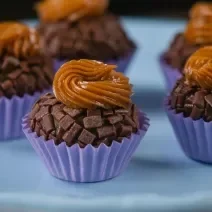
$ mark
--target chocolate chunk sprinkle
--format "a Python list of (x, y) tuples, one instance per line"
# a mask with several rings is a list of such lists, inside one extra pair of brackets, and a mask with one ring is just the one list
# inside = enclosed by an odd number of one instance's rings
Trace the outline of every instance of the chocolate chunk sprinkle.
[[(127, 37), (127, 35), (121, 26), (120, 21), (117, 17), (111, 14), (107, 13), (100, 16), (95, 16), (87, 18), (83, 18), (75, 22), (70, 22), (68, 17), (65, 19), (58, 22), (45, 24), (46, 23), (41, 23), (38, 29), (42, 37), (42, 48), (46, 54), (52, 57), (70, 59), (84, 58), (97, 60), (104, 61), (108, 60), (112, 58), (116, 59), (127, 55), (133, 51), (136, 45)], [(105, 51), (98, 51), (102, 49)]]
[[(45, 89), (50, 89), (52, 84), (53, 76), (52, 63), (51, 59), (51, 63), (47, 64), (46, 59), (48, 57), (39, 56), (39, 63), (36, 64), (36, 67), (30, 65), (31, 55), (27, 58), (18, 58), (11, 56), (7, 56), (3, 55), (0, 64), (1, 69), (0, 74), (0, 84), (1, 96), (6, 96), (4, 97), (10, 98), (16, 95), (16, 96), (23, 97), (23, 95), (28, 94), (32, 95), (37, 91), (41, 92)], [(33, 71), (35, 67), (37, 71), (35, 74)]]
[(118, 115), (115, 115), (107, 117), (108, 120), (110, 124), (114, 124), (123, 120), (123, 115), (122, 117), (119, 113)]
[(126, 137), (132, 133), (132, 126), (128, 125), (121, 125), (120, 137), (121, 136), (126, 136)]
[(42, 125), (44, 129), (44, 131), (48, 134), (52, 131), (53, 131), (55, 127), (54, 124), (53, 116), (50, 114), (45, 115), (42, 119)]
[(64, 134), (62, 138), (67, 142), (68, 146), (72, 146), (70, 145), (74, 143), (74, 140), (79, 132), (80, 132), (81, 128), (81, 126), (75, 123), (74, 123), (70, 129)]
[(171, 100), (170, 105), (171, 103), (171, 108), (176, 110), (176, 113), (183, 113), (184, 117), (190, 117), (194, 120), (197, 120), (202, 118), (206, 121), (212, 120), (211, 119), (212, 97), (211, 91), (207, 90), (204, 90), (198, 86), (194, 85), (188, 85), (186, 82), (184, 76), (183, 78), (179, 80), (171, 93), (170, 98)]
[(205, 96), (205, 100), (210, 106), (211, 108), (212, 106), (212, 94), (209, 94)]
[(65, 106), (63, 110), (65, 111), (63, 112), (65, 112), (71, 116), (71, 117), (75, 117), (81, 114), (82, 112), (82, 110), (80, 109), (72, 109), (66, 106)]
[(83, 124), (86, 129), (95, 128), (101, 127), (103, 124), (103, 122), (101, 116), (95, 115), (97, 116), (93, 116), (85, 117), (83, 120)]
[(53, 139), (55, 143), (55, 145), (59, 145), (61, 142), (65, 142), (67, 146), (71, 147), (73, 145), (77, 143), (82, 148), (89, 144), (93, 145), (94, 147), (98, 147), (102, 143), (108, 146), (110, 146), (114, 140), (118, 140), (120, 143), (119, 138), (129, 137), (132, 133), (137, 132), (138, 129), (135, 121), (139, 122), (138, 121), (137, 111), (136, 107), (132, 106), (128, 111), (128, 113), (120, 113), (114, 114), (114, 112), (112, 111), (124, 109), (118, 107), (113, 110), (109, 109), (108, 111), (102, 108), (97, 108), (96, 110), (80, 109), (72, 109), (65, 106), (61, 103), (56, 102), (56, 97), (52, 94), (47, 94), (43, 96), (35, 103), (29, 116), (30, 120), (30, 126), (32, 131), (36, 132), (38, 136), (42, 135), (46, 140)]
[(97, 129), (98, 136), (99, 138), (103, 138), (112, 136), (116, 136), (116, 131), (114, 126), (113, 125), (111, 126), (104, 126), (100, 128)]
[(74, 123), (74, 119), (73, 119), (68, 115), (65, 116), (61, 119), (59, 123), (65, 131), (68, 130), (69, 127)]
[(80, 135), (78, 139), (80, 141), (85, 144), (90, 144), (94, 141), (96, 136), (94, 135), (90, 132), (84, 129), (83, 130)]

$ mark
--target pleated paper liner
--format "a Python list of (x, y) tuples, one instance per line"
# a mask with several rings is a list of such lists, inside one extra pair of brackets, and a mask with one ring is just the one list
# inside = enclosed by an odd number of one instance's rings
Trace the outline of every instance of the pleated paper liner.
[(137, 134), (132, 134), (130, 139), (126, 138), (120, 143), (113, 141), (112, 145), (109, 147), (102, 143), (97, 149), (91, 145), (87, 145), (84, 149), (80, 148), (78, 144), (76, 144), (71, 147), (66, 146), (65, 142), (63, 142), (57, 146), (55, 145), (53, 140), (45, 141), (43, 137), (39, 137), (34, 133), (30, 130), (28, 116), (23, 119), (23, 131), (38, 155), (44, 163), (47, 168), (52, 175), (60, 179), (69, 181), (80, 182), (97, 182), (102, 181), (113, 178), (117, 176), (125, 169), (129, 162), (133, 154), (140, 143), (145, 134), (148, 129), (149, 125), (149, 120), (144, 113), (140, 112), (139, 117), (141, 127)]
[(180, 79), (182, 76), (181, 72), (177, 69), (175, 69), (173, 68), (164, 61), (163, 54), (160, 58), (159, 62), (160, 64), (161, 70), (163, 74), (165, 81), (167, 93), (170, 93), (174, 87), (178, 79)]
[(173, 111), (167, 103), (165, 105), (165, 109), (171, 124), (176, 136), (179, 143), (184, 153), (190, 158), (194, 160), (206, 163), (212, 163), (212, 122), (206, 122), (202, 119), (198, 120), (193, 120), (189, 117), (185, 118), (182, 113), (178, 113), (177, 115), (174, 109)]
[(51, 92), (50, 90), (46, 90), (42, 92), (36, 92), (32, 95), (26, 94), (22, 97), (14, 96), (10, 99), (3, 97), (0, 98), (0, 121), (1, 119), (0, 126), (0, 142), (2, 141), (14, 139), (22, 137), (24, 137), (21, 124), (22, 124), (22, 120), (23, 116), (27, 114), (31, 109), (33, 105), (42, 94), (49, 92)]
[[(133, 51), (126, 56), (124, 57), (122, 57), (118, 59), (112, 59), (104, 62), (107, 64), (112, 64), (117, 65), (117, 71), (124, 73), (126, 73), (126, 71), (130, 63), (132, 58), (133, 58), (133, 54), (134, 55), (136, 50)], [(68, 61), (66, 60), (61, 60), (55, 59), (54, 62), (54, 70), (56, 73), (58, 69), (66, 62)]]

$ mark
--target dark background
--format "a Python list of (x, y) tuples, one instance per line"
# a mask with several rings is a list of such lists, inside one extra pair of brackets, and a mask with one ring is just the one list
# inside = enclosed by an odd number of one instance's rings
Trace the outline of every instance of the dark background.
[[(191, 0), (111, 0), (110, 6), (110, 10), (117, 14), (121, 15), (140, 16), (149, 16), (172, 17), (181, 18), (186, 17), (187, 12), (191, 5), (197, 1)], [(36, 14), (33, 9), (33, 5), (38, 1), (35, 0), (6, 0), (2, 2), (0, 12), (0, 20), (23, 19), (36, 18)]]

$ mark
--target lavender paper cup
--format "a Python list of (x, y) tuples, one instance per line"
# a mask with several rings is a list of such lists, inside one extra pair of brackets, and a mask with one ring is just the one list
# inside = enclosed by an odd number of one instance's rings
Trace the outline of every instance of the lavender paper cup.
[(32, 95), (26, 94), (22, 97), (15, 96), (10, 99), (3, 97), (0, 98), (0, 118), (1, 122), (0, 133), (0, 142), (3, 141), (18, 138), (24, 136), (21, 125), (23, 116), (27, 114), (31, 109), (33, 105), (40, 95), (44, 94), (45, 93), (49, 91), (45, 91), (41, 93), (39, 92), (34, 93), (34, 95)]
[[(114, 59), (107, 61), (105, 61), (105, 63), (110, 64), (116, 64), (117, 66), (117, 71), (124, 73), (125, 73), (131, 61), (131, 58), (132, 60), (134, 53), (135, 55), (135, 49), (134, 51), (130, 53), (126, 56), (116, 60), (115, 59), (113, 60)], [(57, 71), (61, 66), (62, 65), (66, 62), (68, 61), (66, 60), (59, 60), (55, 59), (54, 62), (54, 71), (57, 72)]]
[(165, 109), (174, 131), (178, 141), (182, 149), (187, 156), (192, 159), (198, 161), (206, 163), (212, 163), (212, 122), (206, 122), (202, 119), (194, 121), (190, 117), (186, 118), (183, 115), (183, 113), (176, 114), (175, 110), (172, 110), (168, 104), (165, 104)]
[(173, 68), (165, 62), (163, 55), (161, 56), (159, 61), (160, 65), (165, 81), (167, 92), (168, 94), (173, 89), (178, 79), (179, 79), (183, 76), (182, 75), (178, 69)]
[(97, 182), (107, 180), (113, 178), (117, 176), (125, 169), (129, 162), (133, 154), (140, 143), (143, 137), (148, 129), (149, 125), (149, 120), (144, 113), (140, 112), (139, 115), (141, 127), (137, 134), (132, 134), (131, 139), (124, 138), (121, 144), (115, 141), (112, 143), (111, 147), (106, 146), (105, 144), (101, 144), (97, 149), (91, 145), (87, 145), (84, 149), (80, 148), (78, 144), (76, 144), (71, 147), (67, 147), (64, 141), (58, 146), (55, 145), (53, 140), (45, 141), (43, 137), (39, 137), (34, 133), (30, 130), (29, 125), (28, 114), (23, 119), (23, 131), (38, 155), (44, 163), (47, 168), (52, 175), (60, 179), (68, 181), (79, 182)]

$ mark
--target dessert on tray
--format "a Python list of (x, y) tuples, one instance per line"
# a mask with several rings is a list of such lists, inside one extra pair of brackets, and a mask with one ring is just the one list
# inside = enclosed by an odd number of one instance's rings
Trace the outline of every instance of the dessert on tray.
[(23, 135), (21, 127), (22, 117), (29, 112), (36, 99), (45, 91), (50, 90), (52, 85), (53, 75), (51, 60), (44, 59), (40, 51), (39, 44), (39, 36), (35, 29), (29, 27), (21, 23), (15, 22), (1, 22), (0, 25), (0, 117), (1, 121), (0, 134), (0, 141), (8, 139), (18, 138)]
[(183, 68), (187, 60), (195, 51), (204, 46), (212, 45), (212, 3), (200, 2), (194, 4), (189, 13), (189, 20), (185, 28), (184, 32), (177, 33), (166, 52), (162, 55), (161, 60), (161, 64), (163, 73), (165, 77), (166, 84), (169, 92), (172, 89), (178, 79), (179, 79), (183, 76), (184, 72)]
[(188, 60), (185, 66), (184, 70), (185, 76), (177, 82), (170, 96), (167, 100), (166, 105), (166, 109), (167, 113), (176, 135), (179, 142), (183, 150), (187, 156), (195, 160), (208, 163), (212, 163), (212, 147), (211, 143), (212, 133), (212, 46), (207, 46), (200, 49), (193, 54)]
[(93, 182), (106, 180), (118, 176), (126, 167), (133, 154), (147, 130), (149, 125), (149, 121), (145, 114), (138, 109), (131, 101), (132, 87), (128, 78), (121, 73), (115, 71), (116, 65), (108, 65), (98, 61), (81, 59), (82, 60), (73, 60), (64, 64), (58, 71), (55, 76), (53, 84), (53, 88), (54, 94), (46, 94), (39, 98), (29, 114), (24, 118), (23, 125), (23, 130), (32, 145), (45, 164), (51, 174), (56, 177), (65, 180), (79, 182)]
[(120, 22), (118, 17), (108, 12), (107, 13), (108, 1), (106, 0), (87, 0), (89, 1), (79, 0), (70, 1), (64, 0), (44, 0), (35, 5), (40, 22), (38, 26), (39, 31), (42, 37), (42, 47), (45, 53), (53, 58), (55, 62), (55, 71), (57, 71), (64, 62), (74, 59), (79, 59), (83, 58), (97, 60), (117, 65), (117, 70), (121, 72), (125, 71), (132, 57), (135, 50), (135, 44), (129, 39)]

